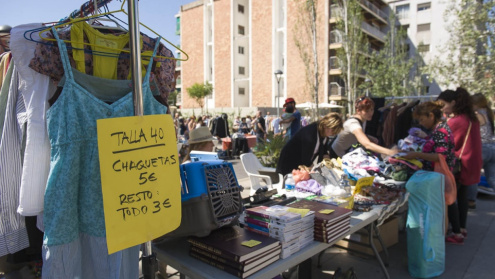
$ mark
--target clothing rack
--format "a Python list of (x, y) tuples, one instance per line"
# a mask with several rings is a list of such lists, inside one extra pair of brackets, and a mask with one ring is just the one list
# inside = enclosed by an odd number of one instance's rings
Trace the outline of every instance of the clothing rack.
[[(131, 59), (131, 63), (133, 91), (134, 115), (137, 116), (143, 116), (143, 100), (141, 60), (140, 43), (139, 18), (138, 5), (138, 0), (128, 0), (128, 14), (129, 32), (130, 36), (129, 43)], [(152, 251), (151, 241), (149, 241), (144, 244), (143, 254), (141, 258), (142, 264), (142, 272), (145, 279), (153, 279), (158, 268), (157, 267), (156, 255)], [(94, 12), (101, 7), (111, 2), (113, 0), (90, 0), (82, 5), (80, 9), (72, 12), (68, 18), (61, 20), (61, 22), (69, 21), (70, 18), (83, 17)]]
[[(131, 60), (132, 76), (133, 92), (134, 114), (136, 116), (143, 116), (143, 101), (142, 80), (140, 42), (139, 19), (138, 0), (128, 0), (128, 17), (130, 38), (129, 44), (130, 48)], [(142, 271), (144, 279), (153, 279), (158, 268), (156, 257), (156, 254), (152, 252), (152, 248), (151, 241), (149, 241), (144, 244), (143, 254), (141, 258), (142, 267)]]
[(386, 100), (403, 99), (427, 99), (436, 98), (439, 96), (437, 95), (422, 95), (420, 96), (395, 96), (385, 97)]
[(90, 0), (82, 5), (79, 9), (74, 10), (70, 15), (60, 20), (59, 23), (65, 23), (70, 21), (70, 19), (81, 17), (84, 17), (95, 12), (96, 11), (101, 7), (106, 5), (112, 1), (113, 0)]

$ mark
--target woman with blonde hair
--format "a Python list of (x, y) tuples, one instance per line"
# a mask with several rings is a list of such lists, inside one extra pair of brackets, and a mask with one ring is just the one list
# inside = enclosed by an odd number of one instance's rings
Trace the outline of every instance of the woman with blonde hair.
[(297, 169), (299, 165), (311, 166), (314, 162), (319, 163), (325, 158), (329, 158), (329, 146), (331, 136), (336, 136), (342, 130), (343, 126), (341, 117), (336, 113), (329, 113), (319, 120), (308, 125), (300, 129), (287, 143), (282, 149), (277, 166), (277, 172), (284, 175), (292, 172), (293, 169)]

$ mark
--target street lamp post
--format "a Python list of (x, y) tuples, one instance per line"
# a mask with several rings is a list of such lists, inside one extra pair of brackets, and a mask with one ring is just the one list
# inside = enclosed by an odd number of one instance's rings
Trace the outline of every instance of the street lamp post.
[(280, 94), (280, 85), (279, 85), (281, 78), (283, 74), (284, 73), (280, 70), (278, 70), (274, 72), (275, 77), (276, 77), (278, 90), (277, 95), (277, 116), (280, 116), (279, 110), (280, 100), (279, 102)]

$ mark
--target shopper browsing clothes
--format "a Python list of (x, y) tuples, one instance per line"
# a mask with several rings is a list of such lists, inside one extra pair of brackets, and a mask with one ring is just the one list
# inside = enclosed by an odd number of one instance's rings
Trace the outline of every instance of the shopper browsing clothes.
[(480, 129), (482, 145), (482, 157), (484, 174), (489, 187), (480, 186), (470, 187), (468, 195), (468, 202), (471, 201), (471, 207), (475, 207), (475, 203), (478, 187), (486, 192), (495, 194), (495, 146), (494, 123), (494, 115), (491, 109), (491, 106), (486, 97), (480, 93), (472, 95), (473, 106), (480, 125)]
[(385, 148), (377, 144), (378, 142), (375, 138), (366, 136), (363, 126), (365, 122), (371, 120), (374, 113), (374, 102), (370, 98), (363, 96), (356, 101), (355, 106), (356, 113), (344, 122), (343, 129), (331, 146), (331, 158), (342, 157), (354, 144), (359, 143), (365, 148), (374, 152), (390, 156), (398, 153), (398, 148), (391, 149)]
[(325, 158), (329, 158), (329, 153), (327, 145), (330, 136), (336, 136), (342, 129), (342, 120), (337, 113), (329, 113), (320, 120), (310, 124), (300, 129), (287, 143), (283, 148), (281, 152), (276, 171), (284, 175), (291, 173), (293, 169), (297, 169), (299, 165), (311, 166), (315, 160), (318, 164)]
[(454, 136), (455, 146), (455, 154), (458, 159), (462, 152), (460, 173), (456, 174), (457, 186), (457, 202), (448, 207), (448, 218), (452, 225), (453, 230), (459, 226), (463, 237), (459, 234), (455, 234), (446, 238), (447, 242), (458, 244), (464, 244), (464, 238), (468, 234), (466, 229), (468, 208), (467, 193), (469, 188), (479, 183), (482, 165), (480, 125), (473, 108), (470, 94), (464, 88), (457, 88), (456, 91), (448, 90), (441, 92), (437, 99), (444, 104), (443, 111), (446, 116), (450, 117), (447, 122)]
[(446, 162), (452, 172), (455, 162), (455, 158), (454, 149), (455, 145), (454, 141), (454, 137), (450, 128), (445, 121), (442, 120), (442, 112), (441, 110), (443, 106), (440, 102), (425, 102), (418, 105), (414, 110), (413, 115), (419, 122), (419, 124), (429, 131), (432, 131), (425, 138), (426, 142), (423, 146), (422, 152), (409, 152), (402, 157), (406, 159), (419, 159), (424, 160), (423, 169), (433, 171), (434, 169), (432, 162), (439, 162), (439, 154), (441, 154), (445, 157)]

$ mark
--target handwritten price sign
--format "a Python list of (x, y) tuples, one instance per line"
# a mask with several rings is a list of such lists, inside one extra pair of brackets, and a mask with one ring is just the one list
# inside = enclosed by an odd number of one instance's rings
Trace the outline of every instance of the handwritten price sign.
[(99, 156), (108, 250), (109, 254), (146, 242), (161, 236), (175, 229), (180, 225), (181, 215), (180, 177), (178, 154), (175, 139), (175, 131), (171, 115), (149, 115), (143, 116), (103, 119), (97, 121)]

